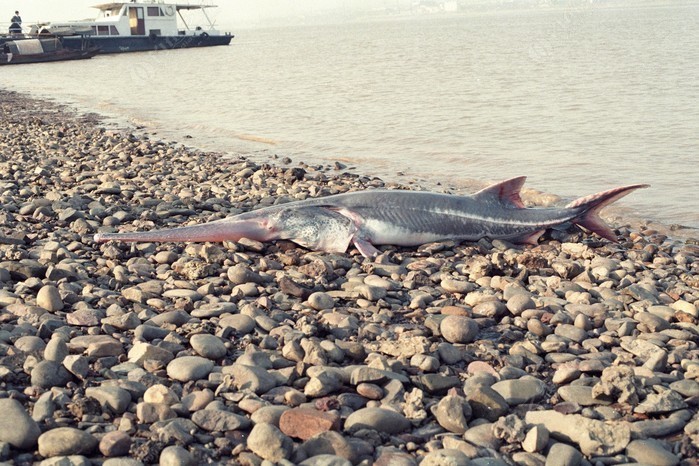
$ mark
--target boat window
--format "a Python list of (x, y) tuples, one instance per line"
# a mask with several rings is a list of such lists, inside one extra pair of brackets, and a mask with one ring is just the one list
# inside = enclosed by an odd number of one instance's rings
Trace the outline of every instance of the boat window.
[(92, 33), (93, 34), (97, 34), (97, 27), (93, 25), (92, 27), (91, 25)]
[(110, 35), (117, 36), (119, 35), (119, 33), (116, 27), (112, 25), (111, 27), (110, 25)]
[(161, 13), (160, 7), (149, 7), (148, 6), (147, 11), (148, 16), (163, 16), (162, 11)]
[(149, 31), (149, 35), (152, 36), (161, 36), (161, 30), (159, 29), (150, 29)]
[(98, 28), (97, 35), (102, 36), (108, 36), (109, 34), (109, 27), (105, 25), (99, 25)]

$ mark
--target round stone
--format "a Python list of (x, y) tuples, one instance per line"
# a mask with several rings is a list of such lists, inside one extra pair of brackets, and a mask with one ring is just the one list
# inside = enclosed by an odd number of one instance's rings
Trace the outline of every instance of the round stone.
[(420, 464), (422, 466), (469, 466), (471, 463), (466, 455), (458, 449), (439, 449), (426, 454)]
[(502, 396), (508, 404), (512, 406), (535, 401), (539, 399), (545, 394), (546, 388), (545, 384), (540, 380), (532, 376), (525, 376), (519, 379), (504, 380), (493, 384), (491, 388)]
[(69, 354), (69, 350), (68, 346), (64, 340), (60, 336), (56, 335), (49, 342), (46, 346), (44, 353), (44, 358), (58, 363), (62, 363), (65, 357)]
[(437, 405), (432, 408), (432, 411), (439, 424), (445, 429), (453, 433), (462, 434), (468, 429), (468, 422), (472, 414), (472, 410), (467, 400), (459, 396), (447, 395), (441, 399)]
[(439, 327), (442, 335), (446, 340), (452, 343), (469, 343), (474, 341), (479, 331), (479, 327), (475, 320), (468, 317), (455, 315), (449, 315), (442, 320)]
[(316, 310), (324, 310), (331, 309), (335, 306), (335, 302), (333, 298), (327, 293), (323, 292), (316, 292), (309, 295), (308, 302), (311, 307)]
[(582, 453), (570, 445), (563, 443), (555, 443), (550, 447), (546, 461), (546, 466), (575, 466), (580, 465), (583, 458)]
[(506, 306), (507, 308), (512, 314), (517, 316), (521, 314), (526, 310), (530, 309), (534, 309), (536, 306), (534, 302), (531, 297), (527, 294), (523, 293), (518, 293), (508, 299)]
[(227, 349), (220, 337), (209, 334), (195, 334), (190, 339), (190, 343), (195, 352), (201, 356), (212, 360), (216, 360), (222, 358), (227, 354)]
[(379, 386), (375, 384), (367, 383), (359, 383), (356, 388), (357, 393), (371, 400), (377, 400), (381, 399), (384, 395), (384, 390)]
[(33, 449), (36, 445), (41, 432), (39, 425), (33, 420), (18, 401), (14, 399), (5, 398), (0, 400), (0, 434), (0, 443), (5, 442), (16, 448), (24, 450)]
[(372, 429), (381, 432), (392, 434), (397, 434), (405, 431), (409, 429), (411, 425), (410, 421), (403, 415), (395, 411), (381, 408), (362, 408), (349, 415), (345, 422), (344, 429), (349, 432), (351, 432), (362, 429)]
[(38, 306), (51, 312), (61, 311), (64, 307), (63, 301), (57, 288), (52, 285), (45, 285), (38, 292), (36, 300)]
[(247, 439), (247, 446), (253, 453), (266, 460), (277, 462), (290, 456), (293, 449), (293, 441), (285, 435), (276, 427), (270, 424), (262, 423), (254, 426)]
[(161, 384), (157, 384), (149, 387), (145, 392), (143, 396), (143, 401), (149, 403), (160, 403), (168, 405), (172, 405), (180, 401), (177, 394), (169, 388)]
[(119, 457), (128, 455), (131, 444), (131, 438), (127, 433), (120, 431), (113, 431), (105, 434), (99, 442), (99, 449), (102, 454), (107, 457)]
[(115, 413), (120, 414), (125, 412), (132, 400), (131, 395), (126, 389), (115, 386), (102, 386), (100, 387), (88, 387), (85, 392), (86, 396), (93, 398), (99, 401), (102, 407), (110, 410)]
[(654, 439), (642, 439), (632, 441), (626, 446), (626, 452), (628, 457), (640, 463), (648, 464), (658, 466), (674, 466), (678, 464), (680, 459), (670, 451), (663, 446), (661, 441)]
[(297, 464), (300, 466), (352, 466), (351, 462), (345, 458), (334, 455), (328, 454), (321, 454), (307, 459)]
[(184, 356), (172, 360), (167, 366), (167, 375), (172, 378), (181, 382), (186, 382), (199, 380), (205, 378), (211, 371), (214, 365), (213, 361), (199, 356)]
[(90, 434), (78, 429), (69, 427), (59, 427), (48, 431), (40, 435), (38, 439), (38, 450), (40, 455), (47, 458), (57, 456), (82, 455), (90, 455), (98, 446), (98, 440)]
[(197, 463), (194, 457), (187, 450), (180, 446), (168, 446), (162, 450), (159, 460), (159, 466), (195, 466)]
[(64, 367), (53, 361), (45, 360), (40, 362), (32, 369), (31, 376), (31, 385), (43, 388), (60, 387), (65, 386), (71, 379), (71, 375)]
[(44, 351), (47, 345), (41, 338), (31, 335), (26, 336), (19, 337), (15, 342), (15, 348), (23, 352), (27, 353), (31, 353), (37, 351)]
[(592, 387), (580, 385), (564, 385), (558, 389), (559, 396), (564, 400), (568, 402), (576, 403), (581, 406), (606, 405), (611, 403), (604, 399), (594, 398)]
[(224, 317), (218, 322), (219, 327), (224, 328), (229, 327), (235, 330), (239, 334), (247, 334), (252, 332), (255, 328), (255, 320), (249, 316), (242, 314), (235, 314), (228, 316)]

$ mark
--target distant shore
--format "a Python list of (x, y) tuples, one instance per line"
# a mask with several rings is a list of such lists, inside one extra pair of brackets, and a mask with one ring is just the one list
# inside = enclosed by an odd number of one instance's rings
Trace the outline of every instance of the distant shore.
[(276, 202), (362, 189), (400, 187), (377, 178), (280, 159), (265, 163), (204, 152), (123, 129), (105, 129), (94, 115), (79, 114), (65, 107), (0, 89), (0, 413), (0, 463), (28, 464), (195, 464), (388, 466), (598, 464), (646, 463), (691, 466), (699, 451), (699, 247), (694, 240), (679, 241), (651, 228), (616, 224), (620, 242), (611, 243), (575, 230), (549, 233), (537, 247), (522, 247), (486, 239), (473, 243), (438, 242), (411, 248), (385, 247), (374, 261), (351, 249), (344, 254), (313, 253), (286, 241), (267, 244), (250, 241), (197, 244), (94, 244), (96, 231), (147, 229), (213, 220)]

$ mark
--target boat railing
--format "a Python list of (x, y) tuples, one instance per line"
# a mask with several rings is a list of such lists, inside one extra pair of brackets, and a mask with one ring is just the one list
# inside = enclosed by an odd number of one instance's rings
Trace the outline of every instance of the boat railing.
[(14, 23), (8, 22), (0, 22), (0, 31), (3, 35), (12, 34), (22, 34), (26, 28), (25, 28), (20, 25), (20, 29), (22, 29), (22, 32), (18, 33), (9, 33), (10, 27), (14, 25)]

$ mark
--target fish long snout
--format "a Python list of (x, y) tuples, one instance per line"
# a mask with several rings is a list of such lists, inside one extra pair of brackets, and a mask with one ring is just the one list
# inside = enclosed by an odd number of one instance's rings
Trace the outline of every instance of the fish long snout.
[(144, 232), (112, 233), (97, 233), (94, 237), (94, 241), (100, 243), (112, 240), (126, 242), (208, 242), (239, 241), (242, 237), (258, 241), (268, 241), (276, 239), (275, 230), (271, 228), (266, 219), (225, 219), (209, 223), (182, 227)]

